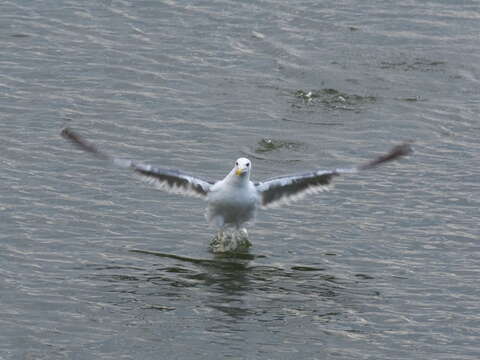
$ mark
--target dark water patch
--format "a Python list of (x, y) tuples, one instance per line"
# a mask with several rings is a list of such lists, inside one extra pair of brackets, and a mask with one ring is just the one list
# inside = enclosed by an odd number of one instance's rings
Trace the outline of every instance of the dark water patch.
[(286, 118), (282, 118), (281, 120), (286, 122), (299, 123), (308, 125), (319, 126), (342, 126), (343, 124), (339, 122), (324, 121), (320, 121), (316, 122), (310, 121), (301, 120)]
[(173, 267), (168, 267), (163, 270), (166, 272), (182, 274), (185, 273), (189, 273), (189, 270), (178, 266), (171, 266)]
[(398, 98), (399, 101), (408, 102), (420, 102), (427, 101), (427, 100), (419, 96), (414, 96), (410, 97)]
[(411, 61), (382, 61), (379, 68), (389, 70), (404, 71), (408, 72), (411, 71), (430, 72), (437, 71), (441, 71), (445, 69), (446, 62), (444, 61), (433, 60), (418, 58)]
[(360, 274), (355, 274), (355, 278), (356, 277), (360, 279), (367, 280), (371, 280), (375, 278), (369, 275), (365, 274), (358, 273)]
[(133, 283), (145, 281), (146, 277), (145, 273), (126, 274), (122, 273), (117, 273), (108, 272), (104, 273), (98, 273), (90, 274), (82, 276), (83, 280), (84, 279), (109, 283)]
[(291, 270), (300, 271), (312, 272), (317, 271), (325, 271), (325, 269), (324, 268), (320, 268), (305, 266), (293, 266), (292, 265)]
[(83, 269), (96, 270), (102, 271), (109, 270), (122, 270), (131, 271), (129, 270), (137, 271), (141, 271), (146, 270), (143, 268), (131, 266), (115, 265), (93, 264), (85, 264), (87, 265), (83, 265), (80, 267), (74, 267), (71, 269), (76, 270), (85, 270)]
[(12, 34), (11, 37), (19, 39), (23, 39), (31, 37), (31, 35), (20, 33), (16, 33), (18, 34)]
[(376, 103), (377, 98), (373, 96), (364, 96), (356, 94), (350, 94), (331, 88), (327, 88), (319, 90), (307, 90), (299, 89), (294, 92), (295, 101), (291, 105), (295, 108), (302, 108), (308, 106), (320, 106), (328, 110), (337, 110), (356, 111), (360, 110), (362, 106)]
[(172, 311), (176, 310), (176, 308), (171, 306), (162, 305), (150, 304), (151, 305), (146, 305), (142, 308), (149, 310), (166, 311)]
[(283, 149), (294, 151), (305, 146), (299, 142), (279, 140), (270, 138), (262, 138), (258, 143), (255, 149), (255, 153), (264, 153), (276, 151)]

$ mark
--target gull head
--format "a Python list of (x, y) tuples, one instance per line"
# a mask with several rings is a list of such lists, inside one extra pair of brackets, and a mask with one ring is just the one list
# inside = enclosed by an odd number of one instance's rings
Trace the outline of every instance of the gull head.
[(247, 178), (249, 177), (251, 169), (251, 162), (249, 159), (245, 158), (240, 158), (236, 160), (234, 170), (235, 175), (243, 177), (243, 176), (247, 176)]

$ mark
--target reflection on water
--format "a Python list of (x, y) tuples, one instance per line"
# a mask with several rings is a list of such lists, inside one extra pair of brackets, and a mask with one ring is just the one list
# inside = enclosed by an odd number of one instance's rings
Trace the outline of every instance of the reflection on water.
[[(165, 311), (177, 310), (179, 306), (184, 306), (185, 297), (190, 298), (188, 303), (192, 304), (193, 299), (201, 292), (206, 299), (201, 300), (203, 310), (213, 309), (232, 317), (239, 318), (252, 316), (261, 311), (264, 316), (290, 316), (296, 304), (302, 308), (302, 315), (327, 316), (331, 318), (333, 313), (330, 307), (325, 308), (325, 315), (321, 315), (321, 304), (327, 304), (336, 298), (341, 302), (355, 301), (351, 298), (363, 292), (357, 283), (327, 273), (325, 268), (297, 265), (293, 265), (287, 268), (257, 264), (256, 260), (265, 259), (265, 256), (246, 253), (216, 255), (209, 259), (195, 258), (160, 252), (140, 250), (129, 250), (134, 254), (157, 257), (161, 260), (162, 266), (155, 265), (150, 268), (93, 267), (97, 272), (93, 275), (86, 275), (88, 279), (108, 283), (109, 291), (118, 293), (129, 298), (129, 304), (133, 301), (141, 308)], [(172, 260), (173, 264), (165, 265), (165, 260)], [(114, 304), (123, 303), (115, 297)], [(376, 292), (371, 292), (369, 296), (377, 296)], [(147, 294), (150, 302), (145, 303)], [(368, 295), (368, 291), (362, 295)]]

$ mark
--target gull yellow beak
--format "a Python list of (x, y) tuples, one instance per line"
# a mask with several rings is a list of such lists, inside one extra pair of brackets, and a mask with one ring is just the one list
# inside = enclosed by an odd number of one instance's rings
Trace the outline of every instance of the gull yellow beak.
[(244, 173), (245, 171), (245, 169), (238, 168), (235, 172), (236, 175), (238, 176)]

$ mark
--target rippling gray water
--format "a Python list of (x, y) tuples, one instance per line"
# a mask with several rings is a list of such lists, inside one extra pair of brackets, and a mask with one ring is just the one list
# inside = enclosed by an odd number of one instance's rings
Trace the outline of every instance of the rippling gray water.
[[(478, 39), (480, 8), (477, 1), (231, 1), (47, 1), (5, 0), (0, 6), (0, 359), (386, 359), (478, 359), (480, 333), (479, 172), (480, 54)], [(261, 212), (250, 232), (253, 249), (237, 257), (215, 256), (207, 248), (214, 231), (205, 224), (202, 201), (162, 193), (139, 182), (128, 173), (108, 167), (71, 147), (58, 134), (65, 125), (74, 128), (103, 148), (117, 155), (184, 170), (212, 179), (223, 177), (239, 155), (253, 159), (255, 180), (309, 169), (350, 166), (376, 156), (402, 140), (415, 139), (416, 155), (375, 171), (339, 179), (334, 190), (279, 209)]]

